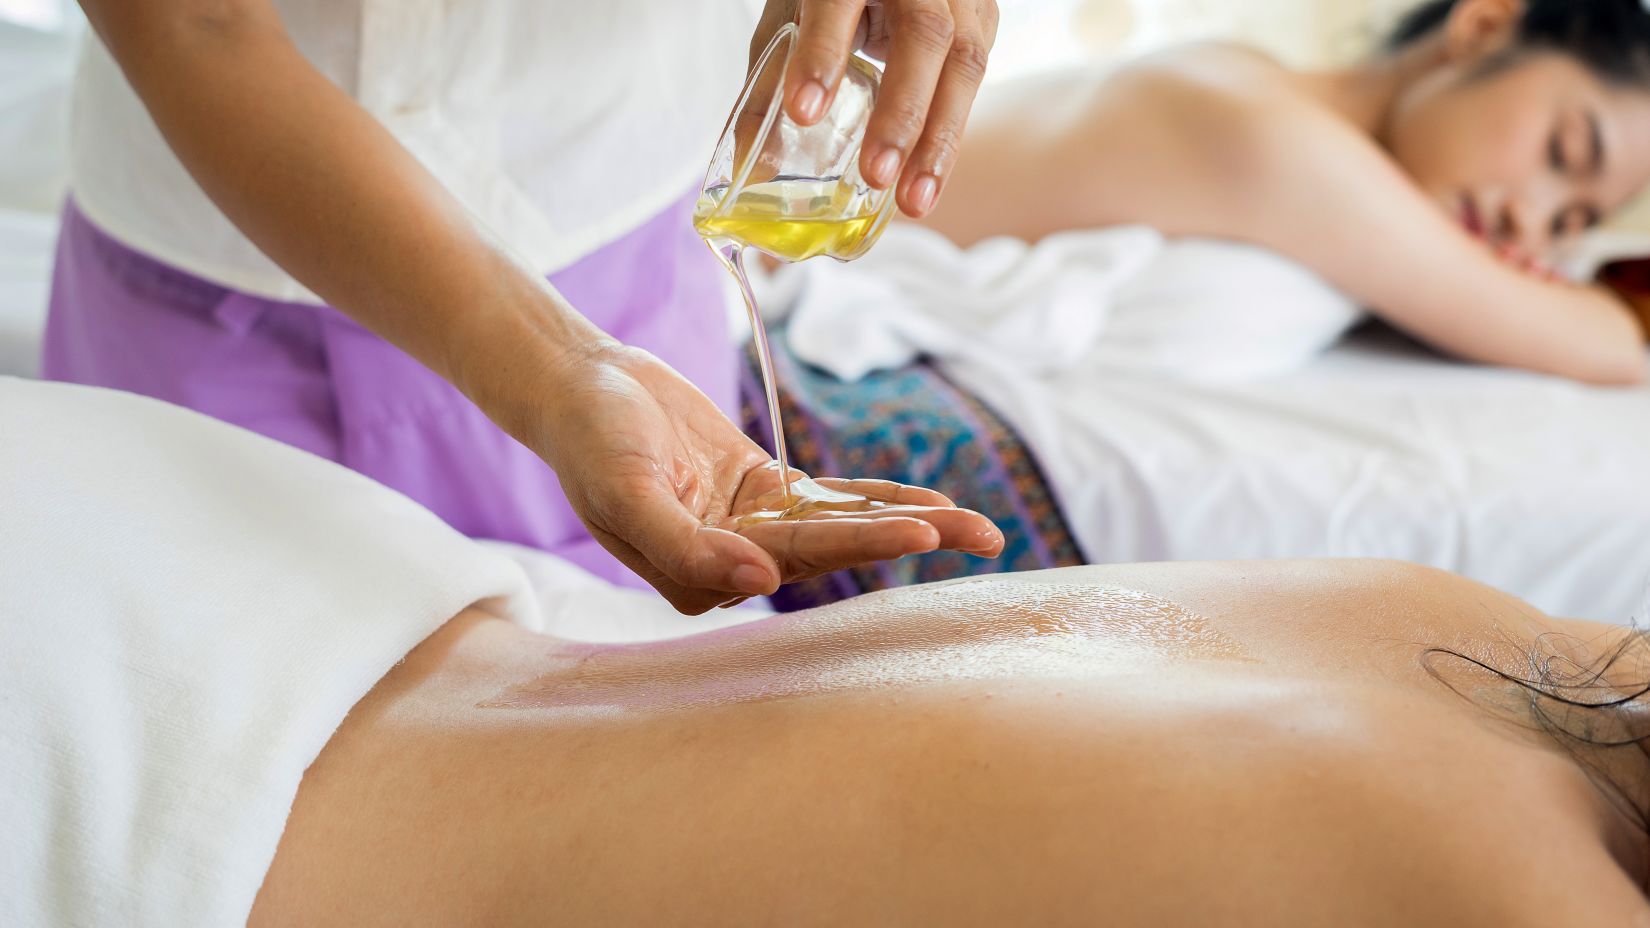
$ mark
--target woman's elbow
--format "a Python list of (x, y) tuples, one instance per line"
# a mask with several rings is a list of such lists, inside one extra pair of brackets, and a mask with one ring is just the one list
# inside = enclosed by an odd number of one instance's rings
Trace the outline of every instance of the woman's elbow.
[(1603, 387), (1633, 387), (1645, 383), (1650, 371), (1646, 364), (1649, 360), (1643, 343), (1634, 343), (1574, 365), (1574, 369), (1555, 371), (1563, 376), (1591, 385)]
[(1645, 384), (1647, 377), (1647, 373), (1645, 357), (1643, 353), (1638, 353), (1631, 363), (1624, 365), (1600, 378), (1595, 385), (1604, 386), (1633, 387)]
[(1564, 340), (1572, 346), (1562, 366), (1570, 369), (1553, 371), (1579, 381), (1599, 386), (1638, 386), (1646, 381), (1650, 356), (1647, 352), (1645, 328), (1631, 310), (1611, 293), (1589, 287), (1581, 292), (1584, 297), (1597, 300), (1591, 318), (1575, 318), (1574, 338)]

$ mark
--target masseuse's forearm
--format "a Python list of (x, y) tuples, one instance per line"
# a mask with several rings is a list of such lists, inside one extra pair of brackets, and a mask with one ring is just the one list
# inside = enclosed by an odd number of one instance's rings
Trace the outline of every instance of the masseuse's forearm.
[(318, 295), (457, 384), (486, 408), (506, 383), (543, 382), (560, 361), (605, 337), (478, 226), (459, 203), (371, 116), (312, 67), (296, 50), (267, 0), (82, 0), (83, 7), (180, 160), (227, 217), (280, 266)]

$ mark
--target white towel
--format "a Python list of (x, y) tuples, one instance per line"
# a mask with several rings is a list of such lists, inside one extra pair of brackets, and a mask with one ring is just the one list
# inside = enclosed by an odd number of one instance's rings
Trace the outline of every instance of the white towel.
[(486, 541), (478, 544), (514, 559), (524, 571), (539, 603), (542, 631), (557, 638), (585, 643), (616, 644), (658, 641), (687, 637), (772, 616), (773, 612), (765, 598), (757, 598), (739, 607), (691, 617), (682, 615), (652, 591), (616, 586), (568, 561), (542, 551), (502, 542)]
[(320, 459), (159, 402), (101, 390), (0, 378), (0, 923), (9, 926), (221, 926), (244, 923), (272, 858), (300, 779), (350, 708), (409, 650), (453, 615), (476, 602), (534, 628), (538, 616), (526, 578), (508, 557), (473, 544), (403, 497)]
[(821, 261), (783, 270), (764, 295), (789, 305), (791, 347), (799, 357), (848, 381), (925, 356), (983, 364), (1032, 376), (1058, 373), (1091, 365), (1161, 372), (1196, 380), (1242, 380), (1272, 375), (1298, 367), (1337, 340), (1361, 317), (1357, 306), (1309, 270), (1263, 249), (1235, 243), (1193, 239), (1168, 240), (1151, 228), (1136, 226), (1063, 233), (1032, 243), (998, 237), (964, 250), (922, 226), (894, 225), (869, 255), (850, 265)]

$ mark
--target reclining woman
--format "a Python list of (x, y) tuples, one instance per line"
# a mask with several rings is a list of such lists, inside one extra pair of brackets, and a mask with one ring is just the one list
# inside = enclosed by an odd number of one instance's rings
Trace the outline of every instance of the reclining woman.
[[(669, 642), (591, 646), (548, 636), (510, 561), (448, 530), (425, 510), (339, 467), (154, 401), (77, 387), (0, 385), (0, 475), (0, 589), (8, 590), (8, 647), (0, 650), (1, 912), (11, 924), (457, 924), (864, 923), (1180, 925), (1551, 924), (1648, 925), (1650, 762), (1644, 754), (1643, 641), (1630, 630), (1549, 618), (1513, 598), (1442, 572), (1378, 561), (1096, 567), (904, 589)], [(636, 592), (615, 592), (600, 605), (556, 592), (546, 606), (599, 612), (608, 623), (667, 606)]]
[(1210, 237), (1253, 243), (1292, 258), (1401, 329), (1459, 358), (1609, 384), (1638, 382), (1644, 375), (1647, 310), (1631, 308), (1603, 287), (1574, 285), (1542, 272), (1577, 235), (1618, 209), (1650, 179), (1650, 12), (1640, 0), (1429, 0), (1406, 16), (1381, 54), (1350, 68), (1318, 74), (1293, 70), (1253, 48), (1214, 43), (1174, 49), (1121, 66), (1089, 67), (1026, 80), (981, 97), (942, 205), (923, 221), (963, 246), (1000, 233), (1033, 240), (1064, 230), (1141, 223), (1170, 235)]

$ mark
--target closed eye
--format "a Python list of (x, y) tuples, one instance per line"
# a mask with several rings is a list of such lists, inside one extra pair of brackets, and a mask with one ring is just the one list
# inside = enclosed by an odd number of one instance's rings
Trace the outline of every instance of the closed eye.
[(1567, 159), (1564, 149), (1562, 134), (1555, 132), (1549, 142), (1549, 158), (1550, 164), (1554, 171), (1562, 175), (1568, 173)]
[[(1584, 115), (1584, 124), (1569, 122), (1560, 125), (1549, 138), (1548, 155), (1551, 168), (1561, 175), (1570, 175), (1596, 177), (1603, 173), (1605, 166), (1605, 155), (1601, 128), (1597, 115), (1590, 112)], [(1571, 129), (1585, 131), (1585, 137), (1577, 136)], [(1585, 151), (1575, 151), (1578, 146)]]
[(1602, 220), (1602, 214), (1596, 208), (1585, 205), (1576, 205), (1565, 210), (1554, 219), (1552, 233), (1555, 238), (1563, 238), (1581, 234), (1599, 225)]

